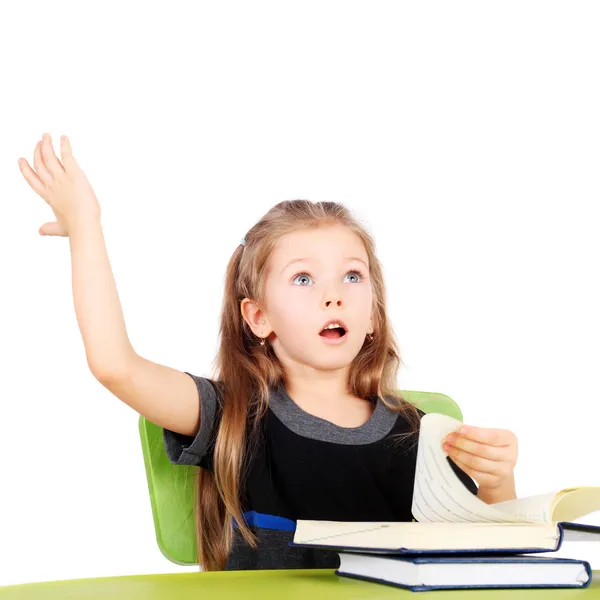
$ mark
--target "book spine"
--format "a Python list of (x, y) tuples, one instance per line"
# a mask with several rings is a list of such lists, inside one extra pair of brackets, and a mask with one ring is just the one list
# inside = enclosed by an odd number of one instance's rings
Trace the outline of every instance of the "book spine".
[(561, 523), (557, 524), (558, 533), (558, 537), (557, 544), (555, 550), (556, 551), (560, 549), (564, 540), (564, 531), (563, 527)]

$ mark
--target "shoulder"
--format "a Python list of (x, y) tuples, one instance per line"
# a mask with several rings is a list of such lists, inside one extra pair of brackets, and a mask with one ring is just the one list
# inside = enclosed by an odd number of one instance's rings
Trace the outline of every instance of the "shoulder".
[(386, 395), (382, 398), (378, 398), (377, 403), (382, 405), (386, 411), (397, 416), (398, 421), (404, 422), (418, 428), (421, 419), (426, 413), (400, 395)]

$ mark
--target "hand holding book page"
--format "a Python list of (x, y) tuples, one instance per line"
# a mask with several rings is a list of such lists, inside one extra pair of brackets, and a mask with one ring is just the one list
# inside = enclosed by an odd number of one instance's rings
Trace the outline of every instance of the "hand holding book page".
[(446, 415), (434, 413), (428, 413), (422, 417), (419, 438), (412, 509), (415, 519), (420, 522), (440, 522), (539, 523), (568, 522), (600, 509), (600, 487), (569, 488), (564, 490), (488, 505), (469, 491), (452, 470), (442, 446), (443, 441), (447, 434), (461, 427), (461, 422)]
[(459, 429), (464, 424), (457, 420), (442, 414), (428, 413), (421, 418), (416, 464), (412, 508), (412, 513), (417, 522), (346, 522), (297, 520), (293, 544), (304, 546), (338, 548), (348, 551), (367, 549), (372, 553), (406, 553), (462, 551), (526, 553), (558, 550), (563, 540), (600, 541), (600, 527), (573, 523), (574, 520), (600, 509), (600, 487), (568, 488), (557, 492), (490, 504), (473, 495), (454, 472), (442, 443), (448, 434)]

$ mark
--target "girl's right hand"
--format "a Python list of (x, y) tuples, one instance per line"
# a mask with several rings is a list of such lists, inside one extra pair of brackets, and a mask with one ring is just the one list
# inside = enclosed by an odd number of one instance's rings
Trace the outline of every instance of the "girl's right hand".
[(66, 136), (61, 137), (61, 154), (62, 164), (55, 154), (49, 134), (43, 134), (42, 140), (36, 146), (34, 152), (35, 172), (25, 159), (20, 158), (18, 162), (22, 174), (33, 190), (49, 204), (56, 218), (55, 222), (46, 223), (39, 228), (40, 235), (60, 236), (67, 237), (71, 228), (79, 221), (83, 219), (100, 219), (101, 212), (99, 203), (89, 182), (73, 156), (70, 144)]

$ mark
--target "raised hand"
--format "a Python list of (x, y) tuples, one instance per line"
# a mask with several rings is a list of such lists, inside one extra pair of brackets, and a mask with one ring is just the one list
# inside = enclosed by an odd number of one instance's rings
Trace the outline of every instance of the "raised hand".
[(46, 223), (39, 228), (40, 235), (60, 236), (67, 237), (69, 233), (69, 227), (73, 227), (80, 219), (100, 219), (100, 206), (93, 190), (87, 178), (75, 160), (69, 141), (66, 136), (62, 136), (60, 145), (61, 161), (55, 155), (50, 135), (45, 133), (36, 145), (34, 152), (34, 171), (25, 158), (18, 159), (19, 167), (23, 176), (34, 191), (48, 203), (55, 215), (57, 221)]

